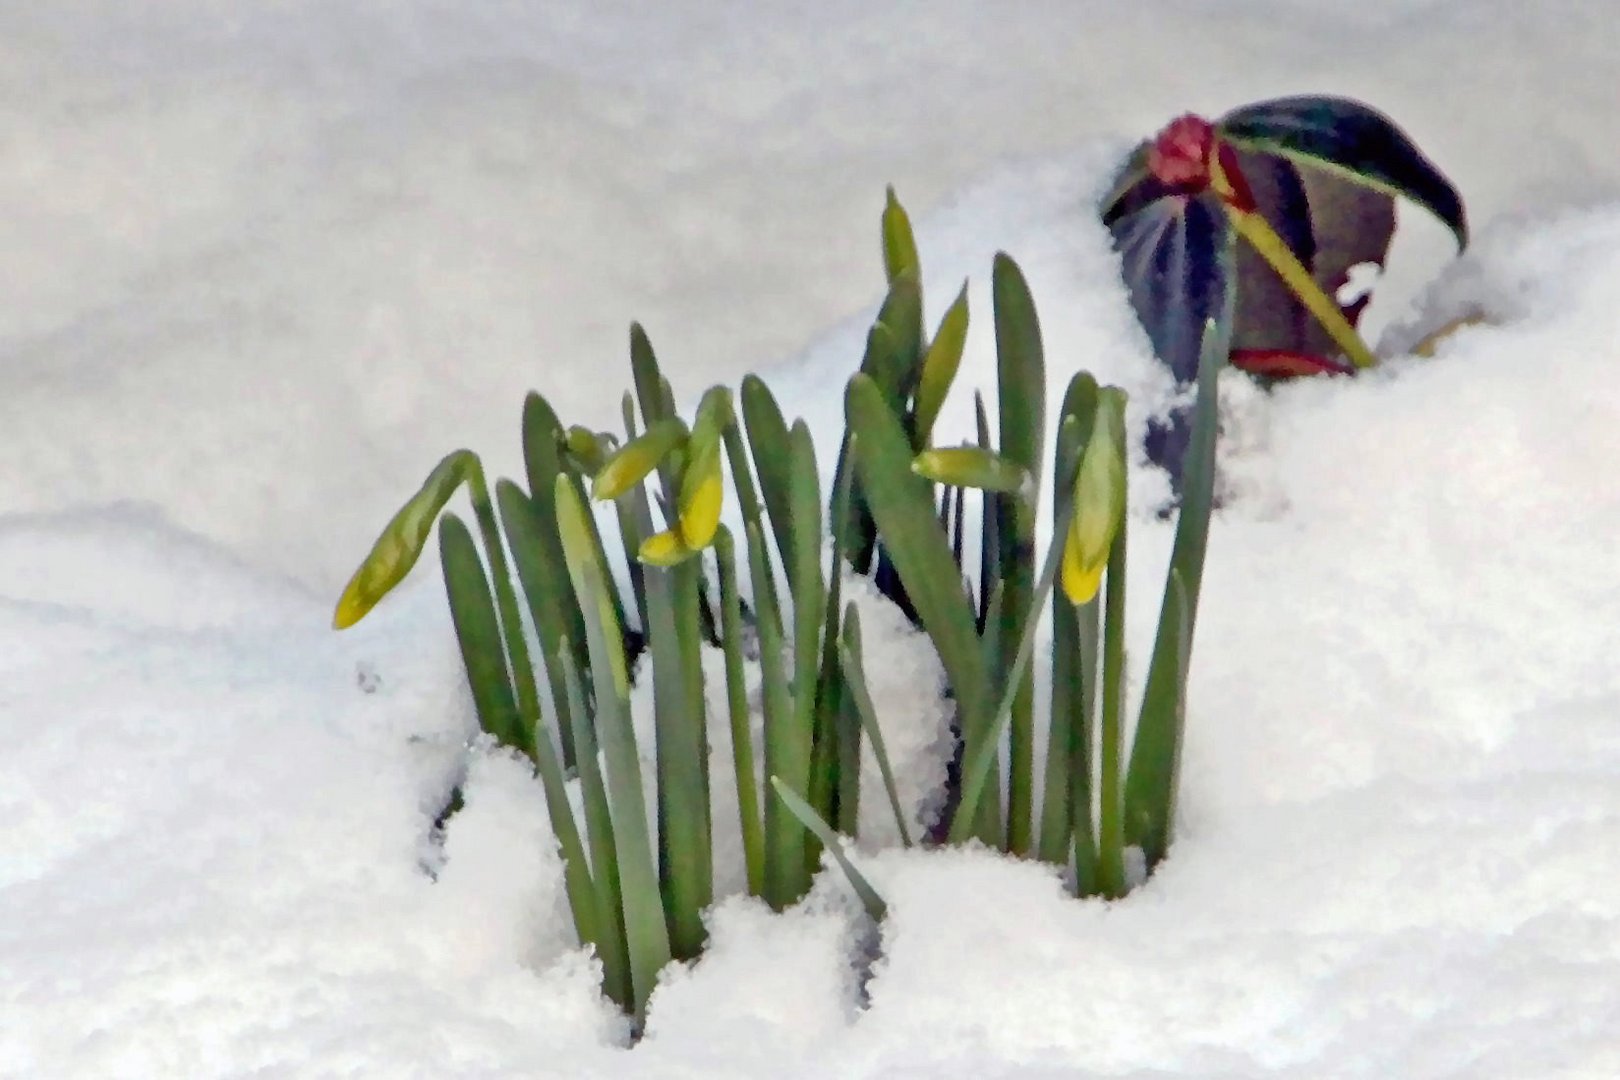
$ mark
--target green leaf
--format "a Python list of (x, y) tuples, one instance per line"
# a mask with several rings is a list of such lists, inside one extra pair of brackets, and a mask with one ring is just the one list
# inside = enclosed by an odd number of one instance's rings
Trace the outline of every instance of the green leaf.
[(1230, 111), (1215, 124), (1218, 136), (1242, 148), (1278, 154), (1302, 165), (1326, 169), (1371, 188), (1407, 198), (1430, 211), (1452, 230), (1460, 250), (1468, 245), (1468, 229), (1463, 201), (1448, 179), (1388, 116), (1364, 104), (1344, 98), (1321, 96), (1295, 96), (1259, 102)]
[(808, 830), (817, 837), (837, 862), (871, 918), (879, 923), (886, 914), (886, 904), (874, 888), (849, 860), (838, 837), (810, 806), (778, 777), (773, 775), (770, 782), (778, 797), (792, 814)]
[[(963, 716), (964, 738), (969, 754), (985, 740), (988, 726), (988, 683), (972, 609), (959, 584), (960, 578), (947, 540), (935, 515), (930, 485), (910, 471), (911, 447), (876, 383), (865, 375), (853, 377), (845, 394), (849, 428), (855, 438), (853, 456), (875, 520), (907, 594), (941, 658)], [(1000, 830), (993, 803), (987, 803), (983, 824), (987, 842), (992, 842)]]
[(509, 673), (500, 622), (486, 572), (469, 528), (456, 514), (446, 512), (440, 520), (439, 529), (441, 562), (451, 613), (481, 728), (501, 744), (527, 750)]
[[(1125, 654), (1128, 521), (1122, 520), (1110, 547), (1103, 595), (1101, 692), (1099, 734), (1098, 884), (1103, 896), (1114, 899), (1124, 896), (1128, 888), (1124, 867), (1123, 780), (1123, 714), (1126, 658)], [(1123, 456), (1124, 446), (1123, 430), (1113, 431), (1116, 452)], [(1104, 432), (1100, 426), (1092, 437), (1093, 444)]]
[[(558, 610), (567, 613), (567, 634), (574, 650), (576, 663), (583, 669), (587, 664), (583, 623), (567, 574), (560, 543), (556, 535), (555, 482), (559, 474), (568, 474), (582, 493), (584, 480), (574, 472), (562, 454), (564, 431), (548, 401), (532, 391), (526, 398), (522, 418), (522, 441), (528, 492), (533, 510), (534, 534), (530, 540), (540, 548), (540, 561), (557, 569)], [(622, 625), (623, 615), (616, 589), (614, 599)], [(598, 535), (597, 548), (602, 547)]]
[(967, 285), (965, 281), (960, 292), (942, 319), (938, 329), (923, 358), (916, 392), (912, 426), (914, 446), (921, 447), (929, 445), (935, 424), (958, 372), (964, 351), (969, 324)]
[(885, 206), (882, 216), (882, 233), (884, 261), (887, 278), (891, 282), (908, 271), (915, 275), (920, 273), (920, 262), (909, 217), (897, 199), (894, 189), (892, 185), (887, 188)]
[[(997, 670), (1009, 671), (1018, 644), (1017, 629), (1028, 619), (1033, 603), (1035, 504), (1042, 464), (1045, 423), (1045, 374), (1044, 353), (1036, 308), (1023, 273), (1011, 257), (999, 252), (993, 262), (992, 288), (998, 364), (998, 402), (1001, 456), (1028, 472), (1030, 490), (1000, 500), (1007, 512), (998, 516), (1000, 579), (1005, 588), (1001, 638), (1002, 654)], [(1009, 739), (1008, 850), (1020, 856), (1032, 850), (1033, 772), (1034, 768), (1032, 680), (1027, 672), (1021, 676), (1013, 702)]]
[(792, 563), (792, 531), (789, 507), (789, 469), (790, 453), (788, 427), (774, 396), (765, 383), (755, 375), (744, 376), (740, 392), (743, 416), (762, 498), (768, 513), (779, 556), (784, 566)]
[(628, 670), (609, 592), (612, 582), (591, 541), (588, 509), (565, 477), (559, 477), (555, 487), (559, 534), (575, 592), (581, 600), (588, 641), (596, 711), (596, 732), (602, 748), (623, 900), (628, 958), (632, 977), (635, 1016), (642, 1017), (660, 971), (672, 956), (662, 905), (637, 751), (630, 714)]
[(439, 514), (476, 465), (476, 456), (467, 450), (458, 450), (446, 456), (432, 471), (421, 488), (395, 515), (376, 540), (370, 552), (347, 584), (336, 607), (333, 622), (334, 629), (345, 629), (357, 623), (406, 576), (419, 558)]
[[(676, 959), (689, 960), (699, 955), (706, 937), (701, 913), (713, 900), (707, 767), (706, 707), (701, 665), (700, 625), (697, 610), (697, 563), (687, 562), (671, 568), (649, 568), (645, 580), (648, 613), (647, 642), (652, 663), (655, 715), (656, 803), (660, 842), (660, 883), (669, 924), (671, 950)], [(645, 501), (637, 500), (638, 526), (645, 530), (652, 526)]]
[(825, 616), (825, 594), (821, 560), (821, 500), (814, 445), (808, 428), (802, 420), (794, 422), (790, 435), (790, 519), (793, 529), (794, 562), (787, 567), (793, 600), (794, 712), (791, 740), (783, 744), (791, 747), (791, 757), (777, 757), (770, 769), (801, 796), (809, 797), (821, 653), (821, 633)]
[(859, 613), (852, 601), (846, 609), (839, 655), (852, 704), (873, 751), (903, 846), (909, 848), (912, 842), (880, 726), (864, 672), (863, 651)]
[[(1226, 334), (1213, 322), (1206, 328), (1203, 369), (1200, 374), (1192, 435), (1186, 464), (1183, 497), (1167, 574), (1167, 583), (1130, 761), (1125, 794), (1126, 841), (1143, 849), (1149, 870), (1164, 858), (1170, 844), (1184, 725), (1185, 672), (1196, 618), (1213, 504), (1215, 451), (1218, 422), (1218, 376), (1229, 345)], [(1179, 578), (1186, 599), (1178, 605), (1172, 579)]]
[(744, 677), (743, 632), (734, 543), (731, 532), (722, 525), (716, 537), (715, 550), (718, 565), (722, 628), (721, 638), (725, 664), (727, 698), (741, 830), (749, 895), (762, 896), (764, 887), (764, 841), (752, 745), (751, 722)]
[[(1048, 745), (1037, 851), (1039, 859), (1059, 865), (1066, 863), (1073, 827), (1071, 799), (1078, 738), (1083, 731), (1085, 697), (1081, 683), (1079, 646), (1075, 608), (1060, 590), (1053, 592), (1052, 607), (1051, 671)], [(1082, 427), (1080, 419), (1066, 410), (1058, 432), (1053, 476), (1055, 512), (1061, 491), (1072, 487), (1081, 449)], [(1071, 396), (1082, 375), (1077, 375), (1071, 385)]]
[(565, 641), (576, 640), (575, 635), (583, 635), (583, 622), (574, 598), (556, 533), (542, 518), (535, 502), (512, 481), (503, 479), (496, 484), (496, 497), (507, 542), (540, 644), (552, 694), (556, 727), (566, 766), (574, 765), (573, 713), (563, 692), (562, 674), (555, 657)]
[(869, 338), (869, 348), (877, 351), (871, 358), (874, 366), (869, 369), (863, 364), (862, 370), (874, 375), (887, 390), (891, 390), (897, 414), (901, 403), (910, 396), (919, 377), (924, 346), (923, 335), (923, 305), (920, 280), (915, 272), (908, 271), (893, 279), (878, 315), (874, 330), (880, 327), (886, 332)]
[[(578, 773), (591, 854), (593, 919), (596, 936), (593, 940), (603, 967), (603, 984), (608, 996), (627, 1012), (635, 1011), (634, 989), (627, 954), (625, 921), (616, 844), (612, 825), (610, 805), (601, 772), (598, 749), (571, 643), (565, 640), (554, 660), (559, 674), (558, 692), (574, 714), (580, 718)], [(561, 812), (568, 827), (573, 828), (572, 812), (559, 774), (556, 781), (561, 795)], [(548, 808), (555, 826), (560, 812), (552, 808), (552, 781), (545, 780)], [(550, 769), (542, 769), (545, 778)]]
[[(762, 682), (764, 755), (766, 774), (775, 775), (779, 768), (790, 767), (799, 755), (794, 702), (784, 666), (783, 625), (773, 591), (766, 587), (770, 568), (759, 527), (750, 524), (747, 528), (749, 559), (756, 602), (760, 607), (757, 625)], [(800, 899), (808, 888), (811, 881), (805, 860), (806, 832), (790, 815), (785, 816), (775, 800), (766, 800), (764, 811), (765, 853), (764, 900), (778, 912)]]
[(639, 322), (632, 322), (630, 329), (630, 355), (633, 380), (643, 419), (643, 428), (650, 428), (659, 420), (673, 418), (675, 414), (673, 407), (668, 407), (663, 378), (656, 355), (646, 332)]

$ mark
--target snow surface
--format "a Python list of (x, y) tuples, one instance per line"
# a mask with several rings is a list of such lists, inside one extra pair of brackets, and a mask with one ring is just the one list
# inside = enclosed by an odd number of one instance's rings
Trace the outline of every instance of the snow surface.
[[(1267, 1), (992, 5), (681, 5), (85, 3), (0, 9), (1, 425), (10, 433), (0, 507), (0, 1076), (19, 1077), (989, 1076), (1610, 1078), (1620, 1073), (1620, 499), (1611, 476), (1620, 452), (1620, 171), (1609, 73), (1620, 47), (1600, 4)], [(1445, 261), (1444, 235), (1414, 216), (1381, 294), (1391, 354), (1459, 314), (1484, 313), (1426, 360), (1398, 358), (1370, 378), (1297, 384), (1268, 397), (1226, 380), (1225, 508), (1216, 521), (1200, 613), (1177, 848), (1152, 881), (1120, 904), (1071, 901), (1048, 870), (982, 853), (885, 849), (878, 814), (861, 861), (891, 907), (863, 1009), (854, 961), (865, 945), (836, 872), (784, 917), (734, 896), (716, 905), (708, 956), (665, 979), (634, 1051), (572, 940), (538, 784), (514, 758), (463, 747), (472, 724), (440, 591), (429, 568), (353, 632), (326, 630), (334, 590), (382, 522), (446, 448), (466, 442), (510, 469), (522, 390), (541, 387), (569, 418), (608, 423), (624, 379), (623, 323), (643, 317), (686, 393), (764, 367), (792, 409), (830, 433), (865, 314), (816, 333), (876, 297), (875, 215), (891, 179), (917, 213), (933, 314), (971, 274), (976, 322), (964, 381), (988, 381), (988, 258), (1001, 247), (1020, 258), (1041, 307), (1055, 389), (1080, 364), (1133, 391), (1133, 422), (1164, 395), (1087, 204), (1121, 146), (1174, 112), (1304, 89), (1357, 93), (1401, 118), (1469, 196), (1479, 243), (1420, 298), (1416, 285)], [(867, 596), (868, 667), (914, 811), (937, 772), (938, 672), (924, 646)], [(1148, 516), (1163, 481), (1142, 470), (1133, 489), (1133, 646), (1143, 655), (1170, 536)], [(465, 768), (467, 804), (436, 845), (431, 818)]]

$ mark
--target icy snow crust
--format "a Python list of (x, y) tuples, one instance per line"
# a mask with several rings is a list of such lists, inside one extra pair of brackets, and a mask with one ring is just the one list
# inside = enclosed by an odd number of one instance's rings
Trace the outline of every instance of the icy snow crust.
[[(1490, 55), (1569, 80), (1616, 42), (1571, 26), (1586, 6), (1522, 21), (1518, 5), (1371, 4), (1330, 16), (1303, 2), (1248, 2), (1237, 22), (1192, 3), (1153, 4), (1172, 54), (1201, 32), (1206, 51), (1332, 32), (1352, 74), (1309, 78), (1262, 55), (1210, 91), (1185, 74), (1132, 123), (1305, 86), (1363, 93), (1413, 125), (1472, 198), (1480, 239), (1387, 338), (1395, 347), (1463, 312), (1488, 315), (1426, 360), (1398, 359), (1359, 381), (1301, 383), (1267, 398), (1228, 378), (1223, 484), (1200, 612), (1177, 847), (1153, 881), (1117, 905), (1068, 900), (1052, 872), (979, 852), (900, 853), (870, 784), (862, 865), (891, 905), (863, 1010), (854, 969), (859, 923), (835, 871), (784, 917), (733, 895), (716, 904), (708, 956), (667, 976), (633, 1052), (572, 937), (538, 783), (516, 759), (465, 744), (473, 726), (431, 558), (391, 602), (344, 636), (327, 631), (332, 586), (443, 449), (468, 441), (510, 468), (521, 390), (542, 387), (568, 415), (608, 422), (622, 382), (622, 318), (647, 314), (686, 395), (814, 337), (808, 353), (766, 374), (830, 447), (867, 312), (817, 336), (814, 327), (875, 298), (874, 209), (883, 179), (915, 180), (932, 318), (969, 274), (976, 321), (950, 431), (993, 368), (985, 278), (997, 247), (1017, 255), (1040, 303), (1056, 393), (1079, 364), (1132, 390), (1134, 424), (1169, 391), (1145, 353), (1088, 202), (1123, 143), (1118, 130), (1019, 133), (926, 165), (957, 120), (926, 94), (871, 72), (954, 55), (948, 85), (985, 90), (961, 124), (989, 123), (1037, 85), (1058, 96), (1154, 59), (1150, 18), (1072, 4), (1014, 19), (948, 3), (927, 5), (928, 47), (857, 6), (759, 21), (710, 4), (663, 14), (496, 5), (481, 17), (415, 5), (37, 6), (0, 15), (9, 60), (0, 111), (22, 141), (0, 150), (3, 418), (9, 440), (0, 564), (0, 1077), (1196, 1077), (1609, 1078), (1620, 1074), (1620, 511), (1612, 464), (1620, 457), (1620, 202), (1501, 218), (1521, 186), (1549, 190), (1542, 157), (1489, 155), (1534, 79), (1484, 78)], [(867, 663), (913, 817), (938, 778), (939, 671), (924, 642), (866, 593)], [(1148, 513), (1164, 485), (1144, 470), (1133, 488), (1133, 651), (1144, 656), (1170, 536)], [(879, 68), (804, 90), (781, 70), (833, 24)], [(714, 739), (722, 884), (739, 882), (724, 724)], [(1414, 89), (1437, 55), (1493, 109)], [(1567, 142), (1560, 182), (1602, 189), (1614, 170)], [(1078, 148), (1003, 165), (947, 198), (959, 175), (1049, 138)], [(436, 842), (431, 819), (459, 778), (467, 805)], [(630, 246), (640, 259), (573, 262), (573, 245)], [(1034, 58), (974, 83), (1017, 46)], [(810, 135), (778, 123), (808, 109)]]

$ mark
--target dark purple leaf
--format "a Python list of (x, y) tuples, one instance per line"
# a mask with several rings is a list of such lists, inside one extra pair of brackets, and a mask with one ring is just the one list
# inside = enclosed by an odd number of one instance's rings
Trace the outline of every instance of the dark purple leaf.
[(1443, 174), (1387, 116), (1365, 105), (1342, 97), (1300, 96), (1265, 101), (1233, 110), (1216, 123), (1221, 137), (1241, 148), (1281, 155), (1303, 165), (1328, 170), (1339, 176), (1387, 194), (1405, 196), (1431, 211), (1453, 231), (1460, 247), (1466, 247), (1468, 236), (1465, 212), (1460, 196)]
[(1110, 226), (1122, 258), (1123, 274), (1134, 306), (1159, 358), (1182, 384), (1196, 378), (1203, 327), (1208, 318), (1223, 316), (1231, 280), (1232, 232), (1215, 196), (1165, 195), (1113, 219)]

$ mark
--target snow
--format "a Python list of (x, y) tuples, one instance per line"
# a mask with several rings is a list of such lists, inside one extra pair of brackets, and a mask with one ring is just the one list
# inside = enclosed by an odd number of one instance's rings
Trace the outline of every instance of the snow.
[[(1613, 462), (1620, 458), (1620, 210), (1610, 72), (1620, 48), (1598, 4), (1265, 1), (990, 5), (558, 5), (79, 3), (0, 11), (1, 427), (10, 433), (0, 498), (0, 1077), (950, 1076), (1607, 1078), (1620, 1074), (1620, 572)], [(932, 319), (970, 274), (975, 326), (946, 435), (962, 430), (966, 387), (990, 381), (988, 259), (1002, 247), (1020, 259), (1040, 305), (1056, 394), (1076, 364), (1131, 390), (1133, 423), (1166, 398), (1087, 204), (1121, 146), (1176, 112), (1302, 89), (1356, 94), (1398, 116), (1468, 196), (1478, 243), (1450, 265), (1443, 231), (1410, 214), (1373, 311), (1392, 362), (1368, 377), (1294, 384), (1270, 396), (1226, 379), (1223, 486), (1200, 610), (1177, 847), (1152, 880), (1122, 903), (1074, 902), (1050, 871), (977, 851), (900, 852), (870, 776), (860, 864), (890, 904), (876, 957), (836, 870), (783, 916), (734, 895), (716, 903), (707, 957), (665, 977), (635, 1050), (572, 938), (539, 784), (517, 760), (478, 744), (432, 562), (354, 631), (327, 630), (334, 593), (382, 523), (447, 448), (472, 444), (498, 473), (515, 468), (521, 393), (540, 387), (568, 420), (609, 423), (624, 383), (624, 323), (643, 318), (685, 396), (759, 368), (832, 456), (842, 386), (879, 285), (875, 215), (891, 179), (916, 214)], [(911, 814), (938, 774), (939, 674), (925, 647), (870, 593), (860, 596), (873, 687)], [(1150, 517), (1165, 485), (1145, 469), (1133, 481), (1132, 653), (1144, 657), (1170, 534)], [(1426, 360), (1400, 355), (1430, 328), (1478, 314)], [(458, 779), (467, 803), (437, 838), (432, 819)], [(721, 833), (722, 883), (739, 881), (734, 833)], [(731, 748), (720, 723), (713, 776), (725, 777)]]

